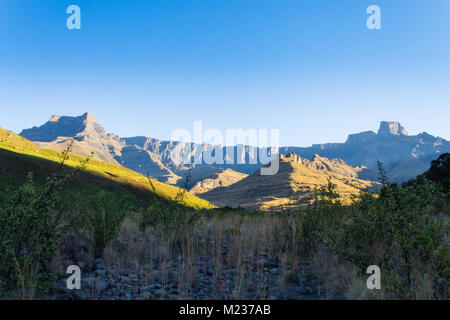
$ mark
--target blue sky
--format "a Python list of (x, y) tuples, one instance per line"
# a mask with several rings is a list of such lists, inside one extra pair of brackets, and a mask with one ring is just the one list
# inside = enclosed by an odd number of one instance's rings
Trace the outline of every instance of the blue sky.
[[(313, 143), (345, 141), (347, 134), (368, 130), (376, 131), (380, 120), (398, 120), (412, 135), (424, 131), (450, 139), (450, 0), (419, 1), (343, 0), (339, 1), (309, 0), (181, 0), (127, 1), (73, 0), (0, 0), (0, 126), (15, 132), (47, 121), (52, 114), (79, 115), (87, 111), (93, 113), (108, 131), (124, 136), (143, 135), (167, 139), (177, 127), (192, 130), (194, 120), (202, 120), (206, 128), (280, 129), (281, 145), (307, 146)], [(76, 3), (81, 9), (82, 30), (67, 30), (66, 25), (66, 7)], [(382, 30), (368, 30), (366, 26), (366, 8), (372, 4), (380, 5)]]

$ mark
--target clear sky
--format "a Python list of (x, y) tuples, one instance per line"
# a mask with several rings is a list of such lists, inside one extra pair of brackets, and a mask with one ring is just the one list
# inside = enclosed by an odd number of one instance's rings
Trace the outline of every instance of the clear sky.
[[(345, 141), (347, 134), (368, 130), (377, 130), (380, 120), (398, 120), (412, 135), (424, 131), (450, 140), (450, 0), (419, 1), (411, 0), (269, 0), (85, 0), (0, 0), (0, 126), (15, 132), (47, 121), (52, 114), (79, 115), (87, 111), (93, 113), (108, 131), (125, 137), (139, 135), (168, 139), (176, 128), (192, 129), (194, 120), (202, 120), (206, 128), (280, 129), (281, 145), (307, 146), (313, 143)], [(66, 25), (66, 9), (71, 3), (81, 7), (81, 30), (67, 30)], [(368, 30), (366, 26), (366, 7), (376, 3), (381, 9), (381, 30)]]

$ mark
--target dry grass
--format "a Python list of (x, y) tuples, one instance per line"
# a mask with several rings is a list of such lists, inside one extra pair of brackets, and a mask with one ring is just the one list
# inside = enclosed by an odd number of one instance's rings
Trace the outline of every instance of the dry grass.
[[(201, 194), (201, 197), (218, 206), (230, 206), (234, 207), (239, 206), (244, 208), (268, 210), (280, 210), (285, 205), (289, 205), (293, 207), (301, 207), (310, 202), (312, 197), (311, 196), (316, 188), (327, 186), (329, 177), (336, 186), (336, 191), (340, 196), (340, 200), (347, 204), (351, 203), (351, 197), (359, 194), (361, 189), (372, 188), (378, 186), (376, 182), (371, 182), (355, 178), (357, 175), (356, 169), (344, 164), (339, 164), (333, 163), (324, 158), (320, 158), (320, 163), (303, 159), (295, 161), (288, 157), (280, 156), (279, 171), (274, 175), (261, 175), (257, 172), (225, 188), (216, 188), (208, 192)], [(327, 167), (333, 167), (333, 172), (323, 169), (324, 166), (323, 161), (328, 161)]]
[[(117, 282), (135, 274), (139, 280), (127, 286), (126, 290), (131, 293), (130, 299), (349, 299), (353, 300), (366, 299), (390, 299), (395, 298), (384, 291), (382, 277), (382, 290), (368, 290), (366, 286), (367, 276), (360, 273), (354, 265), (333, 255), (327, 247), (321, 246), (310, 255), (306, 256), (302, 247), (302, 230), (294, 215), (234, 211), (225, 213), (216, 212), (203, 214), (192, 228), (177, 228), (171, 229), (147, 228), (144, 232), (140, 227), (141, 215), (135, 214), (127, 217), (123, 223), (119, 236), (106, 248), (104, 260), (109, 274), (113, 274)], [(426, 273), (413, 275), (415, 287), (415, 299), (432, 299), (432, 275)], [(88, 298), (98, 298), (94, 289), (89, 289)], [(141, 288), (155, 286), (159, 289), (148, 292)], [(122, 298), (118, 292), (113, 294)], [(87, 257), (91, 254), (87, 248)], [(96, 281), (92, 277), (89, 281)]]
[[(164, 291), (158, 298), (165, 299), (169, 297), (168, 291), (176, 292), (177, 298), (193, 298), (203, 287), (205, 299), (251, 299), (286, 298), (291, 297), (284, 292), (287, 282), (298, 284), (298, 277), (300, 256), (293, 252), (285, 252), (286, 245), (280, 245), (280, 234), (284, 227), (279, 218), (273, 215), (215, 214), (202, 217), (200, 222), (193, 230), (184, 230), (185, 235), (178, 232), (162, 234), (151, 229), (141, 232), (139, 228), (139, 217), (128, 217), (123, 224), (119, 239), (111, 244), (105, 252), (105, 260), (111, 272), (119, 273), (123, 270), (131, 270), (142, 277), (144, 284), (160, 283)], [(181, 247), (173, 245), (179, 238), (183, 239)]]

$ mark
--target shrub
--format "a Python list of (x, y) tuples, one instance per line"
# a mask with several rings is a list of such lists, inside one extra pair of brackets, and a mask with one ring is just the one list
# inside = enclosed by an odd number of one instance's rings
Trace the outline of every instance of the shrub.
[(175, 197), (175, 202), (176, 202), (181, 205), (185, 205), (186, 198), (188, 193), (190, 183), (191, 173), (190, 168), (185, 174), (182, 182), (180, 188)]
[(159, 201), (155, 201), (142, 213), (141, 229), (149, 229), (158, 236), (162, 236), (170, 241), (172, 248), (180, 250), (188, 237), (198, 224), (200, 217), (200, 213), (191, 209), (183, 208), (175, 205), (165, 204)]
[(86, 206), (84, 209), (82, 222), (88, 229), (92, 237), (94, 246), (94, 254), (95, 258), (102, 258), (103, 256), (105, 247), (117, 236), (120, 230), (120, 227), (127, 213), (130, 209), (126, 204), (126, 200), (124, 199), (119, 200), (106, 194), (103, 190), (95, 196), (86, 201)]
[[(186, 198), (189, 192), (188, 190), (190, 177), (190, 170), (188, 170), (185, 175), (182, 185), (175, 197), (175, 203), (170, 203), (161, 199), (156, 196), (153, 197), (152, 202), (142, 214), (140, 228), (144, 231), (148, 228), (158, 236), (162, 236), (168, 240), (172, 248), (177, 251), (181, 250), (187, 239), (198, 224), (200, 217), (200, 212), (189, 208), (185, 207)], [(155, 188), (149, 176), (147, 176), (150, 185), (153, 190), (154, 194), (156, 194)]]
[(8, 291), (21, 287), (22, 291), (22, 297), (33, 297), (35, 288), (42, 289), (48, 288), (49, 282), (48, 275), (50, 260), (55, 251), (57, 246), (55, 234), (57, 225), (52, 215), (52, 211), (56, 200), (53, 193), (47, 194), (54, 185), (54, 181), (49, 181), (43, 191), (39, 191), (33, 181), (32, 174), (29, 174), (22, 187), (14, 192), (1, 204), (0, 211), (0, 274), (5, 286), (4, 289)]
[(401, 187), (396, 184), (389, 184), (380, 162), (379, 168), (382, 187), (378, 194), (363, 190), (352, 206), (345, 206), (340, 203), (333, 184), (329, 180), (327, 186), (316, 191), (313, 203), (307, 208), (296, 213), (297, 219), (290, 221), (300, 225), (287, 227), (286, 230), (301, 230), (299, 245), (307, 256), (314, 255), (322, 246), (326, 246), (333, 255), (352, 263), (364, 278), (368, 265), (378, 265), (382, 271), (382, 282), (383, 296), (393, 298), (410, 299), (431, 298), (448, 299), (448, 281), (450, 274), (448, 235), (448, 204), (441, 184), (430, 180), (422, 175)]
[(449, 246), (445, 241), (446, 233), (445, 218), (448, 214), (443, 213), (444, 201), (444, 195), (437, 184), (423, 177), (419, 177), (416, 185), (400, 188), (396, 184), (383, 186), (378, 196), (366, 193), (356, 205), (356, 209), (350, 223), (345, 226), (341, 246), (346, 247), (342, 253), (360, 267), (366, 267), (371, 264), (378, 264), (385, 274), (385, 285), (388, 291), (396, 297), (407, 298), (414, 298), (419, 275), (430, 274), (433, 280), (433, 297), (442, 297), (448, 295), (447, 283), (449, 275)]
[(313, 204), (304, 211), (304, 218), (302, 222), (303, 238), (303, 251), (308, 255), (317, 250), (318, 246), (321, 244), (328, 246), (330, 249), (334, 248), (342, 222), (345, 216), (348, 212), (349, 208), (343, 205), (339, 199), (338, 201), (339, 195), (336, 191), (336, 185), (331, 182), (331, 179), (328, 179), (327, 187), (322, 187), (315, 191)]
[(61, 156), (61, 160), (57, 166), (55, 171), (42, 187), (35, 184), (32, 173), (28, 174), (23, 185), (15, 191), (7, 192), (0, 202), (0, 278), (3, 291), (8, 293), (20, 289), (22, 298), (32, 298), (36, 291), (45, 292), (50, 288), (53, 278), (50, 268), (50, 262), (58, 247), (58, 240), (60, 233), (64, 228), (60, 221), (66, 205), (63, 189), (66, 184), (77, 172), (85, 167), (90, 158), (82, 162), (77, 170), (66, 168), (64, 164), (72, 147), (71, 143)]
[(448, 195), (450, 192), (450, 153), (444, 153), (437, 159), (432, 161), (431, 164), (430, 169), (425, 173), (425, 177), (433, 181), (441, 183), (445, 191)]
[(389, 185), (384, 185), (378, 195), (367, 192), (363, 192), (360, 199), (356, 204), (343, 225), (341, 234), (334, 248), (334, 252), (351, 261), (364, 272), (368, 265), (379, 265), (383, 273), (384, 279), (384, 287), (393, 298), (416, 298), (415, 293), (424, 273), (432, 278), (432, 296), (436, 298), (448, 297), (449, 257), (449, 247), (445, 240), (448, 229), (445, 225), (445, 218), (448, 214), (443, 213), (444, 197), (439, 185), (421, 176), (415, 184), (402, 188), (395, 184)]

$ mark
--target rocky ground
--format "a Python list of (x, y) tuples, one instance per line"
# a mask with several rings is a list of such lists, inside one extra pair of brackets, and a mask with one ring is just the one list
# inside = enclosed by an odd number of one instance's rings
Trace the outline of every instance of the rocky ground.
[(150, 264), (120, 265), (116, 263), (108, 263), (103, 259), (96, 259), (88, 263), (81, 261), (66, 260), (64, 265), (76, 264), (82, 266), (81, 289), (68, 290), (66, 282), (69, 275), (60, 271), (58, 286), (52, 297), (53, 299), (72, 300), (100, 300), (195, 299), (203, 300), (214, 299), (319, 299), (318, 292), (318, 281), (311, 276), (309, 270), (310, 266), (307, 260), (300, 261), (298, 270), (294, 272), (289, 267), (281, 263), (279, 258), (266, 253), (258, 255), (247, 253), (239, 258), (236, 263), (227, 263), (234, 253), (228, 246), (221, 246), (221, 264), (214, 264), (215, 259), (210, 256), (196, 256), (192, 258), (180, 257), (176, 259), (166, 260)]
[[(131, 300), (154, 299), (290, 299), (335, 299), (340, 297), (342, 291), (328, 289), (324, 287), (329, 281), (318, 271), (323, 270), (325, 275), (336, 273), (334, 280), (341, 281), (342, 275), (348, 275), (348, 271), (334, 268), (338, 263), (325, 254), (319, 252), (312, 257), (304, 256), (299, 249), (296, 232), (291, 226), (295, 222), (270, 215), (231, 214), (204, 216), (193, 226), (187, 227), (176, 219), (172, 225), (162, 228), (159, 224), (154, 228), (148, 228), (144, 231), (139, 228), (139, 219), (131, 218), (126, 219), (117, 238), (110, 242), (101, 258), (94, 258), (92, 243), (75, 234), (66, 238), (57, 263), (59, 278), (57, 288), (52, 295), (52, 299), (84, 299)], [(82, 272), (81, 279), (81, 289), (68, 290), (66, 281), (69, 276), (66, 272), (68, 265), (79, 265)]]
[[(103, 259), (96, 259), (93, 265), (93, 272), (83, 271), (80, 290), (75, 289), (71, 290), (67, 289), (66, 278), (61, 275), (59, 286), (54, 298), (66, 300), (83, 300), (87, 299), (100, 300), (114, 300), (195, 299), (203, 300), (214, 299), (232, 299), (236, 297), (243, 299), (320, 299), (315, 293), (315, 280), (305, 277), (299, 282), (292, 282), (288, 280), (280, 285), (280, 270), (269, 263), (262, 270), (244, 271), (245, 281), (254, 283), (253, 288), (238, 293), (240, 277), (235, 268), (223, 270), (218, 276), (205, 262), (199, 261), (194, 265), (198, 272), (196, 282), (191, 288), (179, 287), (178, 261), (172, 261), (164, 270), (160, 265), (151, 271), (144, 267), (141, 271), (125, 269), (118, 272), (108, 270)], [(149, 272), (153, 277), (152, 281), (148, 281)]]

